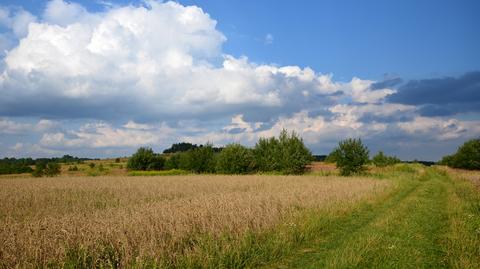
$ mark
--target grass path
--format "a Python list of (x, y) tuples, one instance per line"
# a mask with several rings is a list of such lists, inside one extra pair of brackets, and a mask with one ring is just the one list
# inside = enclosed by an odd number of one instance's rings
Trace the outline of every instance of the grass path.
[(409, 179), (404, 179), (398, 191), (374, 204), (367, 204), (344, 216), (327, 221), (318, 219), (318, 224), (312, 231), (315, 235), (282, 260), (273, 264), (267, 264), (267, 268), (480, 268), (480, 210), (479, 197), (468, 184), (452, 180), (447, 174), (438, 169), (426, 169), (422, 175)]

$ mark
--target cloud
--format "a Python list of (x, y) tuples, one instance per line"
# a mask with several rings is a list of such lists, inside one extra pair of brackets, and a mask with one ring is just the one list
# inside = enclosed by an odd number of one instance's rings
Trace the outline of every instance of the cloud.
[[(158, 144), (161, 138), (170, 134), (169, 128), (164, 125), (157, 127), (155, 131), (147, 130), (138, 127), (139, 125), (132, 122), (126, 124), (127, 127), (117, 128), (111, 126), (109, 123), (99, 123), (85, 124), (78, 130), (70, 130), (66, 132), (44, 133), (39, 142), (42, 147), (57, 149), (68, 148), (77, 148), (81, 147), (94, 148), (123, 147), (136, 147), (146, 145)], [(132, 125), (136, 127), (132, 129)]]
[(32, 132), (43, 132), (55, 129), (60, 125), (58, 122), (50, 120), (44, 119), (39, 120), (37, 123), (21, 122), (14, 121), (4, 118), (0, 118), (0, 134), (26, 134)]
[(419, 106), (419, 111), (422, 116), (446, 116), (469, 112), (480, 112), (480, 71), (467, 73), (458, 77), (448, 77), (431, 79), (413, 80), (408, 82), (400, 87), (396, 93), (387, 97), (388, 102), (406, 104)]
[(270, 33), (269, 33), (265, 35), (264, 42), (265, 45), (269, 45), (273, 43), (274, 39), (274, 36)]
[(98, 13), (89, 13), (82, 5), (55, 0), (48, 3), (41, 20), (30, 24), (28, 35), (21, 40), (18, 46), (8, 52), (4, 61), (5, 69), (0, 78), (0, 115), (66, 118), (93, 118), (107, 120), (115, 118), (129, 118), (142, 121), (155, 120), (226, 117), (242, 113), (247, 118), (262, 116), (264, 121), (277, 117), (282, 114), (290, 114), (309, 107), (319, 108), (335, 102), (343, 91), (359, 102), (376, 102), (393, 91), (388, 89), (371, 90), (369, 86), (374, 82), (356, 78), (349, 82), (334, 82), (331, 74), (320, 74), (308, 67), (261, 65), (249, 61), (247, 57), (237, 57), (223, 54), (221, 48), (226, 39), (224, 35), (216, 29), (216, 22), (200, 8), (193, 6), (185, 6), (172, 2), (147, 1), (144, 5), (136, 6), (114, 7)]
[(21, 8), (5, 7), (0, 7), (0, 25), (6, 28), (12, 32), (17, 38), (21, 38), (27, 35), (30, 23), (34, 22), (38, 19), (29, 12)]
[(480, 132), (480, 121), (462, 121), (455, 119), (448, 119), (436, 118), (422, 117), (420, 116), (409, 122), (402, 122), (397, 125), (403, 130), (410, 134), (421, 134), (426, 135), (431, 138), (438, 140), (443, 140), (454, 139), (470, 133), (479, 134)]
[[(226, 55), (221, 48), (228, 38), (217, 29), (217, 22), (197, 6), (184, 6), (175, 2), (145, 1), (140, 4), (123, 6), (104, 4), (108, 7), (99, 12), (91, 12), (81, 5), (71, 1), (53, 0), (48, 2), (44, 10), (38, 18), (21, 9), (0, 8), (0, 23), (8, 31), (0, 35), (0, 49), (7, 49), (4, 57), (0, 56), (0, 133), (2, 140), (0, 148), (4, 154), (19, 154), (46, 155), (71, 153), (88, 156), (128, 155), (141, 145), (155, 146), (160, 150), (180, 141), (196, 143), (212, 142), (219, 145), (235, 142), (253, 145), (258, 138), (276, 135), (284, 128), (298, 132), (315, 153), (328, 153), (340, 139), (348, 137), (361, 137), (374, 146), (383, 145), (394, 151), (401, 152), (409, 139), (417, 148), (427, 145), (434, 149), (432, 142), (451, 143), (480, 134), (478, 122), (455, 119), (451, 115), (467, 111), (479, 112), (479, 72), (470, 73), (458, 78), (445, 78), (404, 82), (399, 78), (388, 78), (382, 81), (367, 80), (355, 77), (348, 81), (337, 81), (332, 74), (322, 74), (308, 67), (254, 63), (246, 56)], [(266, 46), (274, 41), (273, 35), (267, 34), (264, 39)]]

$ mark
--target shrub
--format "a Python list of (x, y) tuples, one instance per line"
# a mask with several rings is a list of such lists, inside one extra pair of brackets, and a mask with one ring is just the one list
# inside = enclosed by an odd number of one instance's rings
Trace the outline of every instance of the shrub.
[(306, 166), (308, 164), (314, 159), (311, 153), (304, 144), (302, 139), (293, 131), (290, 135), (286, 130), (282, 130), (278, 139), (274, 137), (268, 138), (260, 138), (254, 149), (255, 162), (258, 170), (263, 172), (278, 171), (284, 174), (300, 174), (305, 172)]
[(76, 165), (72, 167), (71, 165), (68, 170), (69, 171), (78, 171), (78, 167)]
[(95, 163), (89, 163), (89, 167), (93, 169), (95, 167)]
[(127, 165), (127, 169), (132, 170), (160, 170), (164, 168), (165, 159), (159, 154), (155, 154), (151, 148), (142, 147), (137, 150), (137, 152), (131, 156), (128, 160)]
[(364, 165), (368, 163), (368, 156), (369, 152), (367, 147), (363, 145), (361, 139), (347, 139), (339, 142), (339, 144), (333, 151), (330, 155), (332, 156), (332, 160), (335, 160), (337, 166), (340, 170), (340, 174), (346, 176), (353, 174), (357, 174), (363, 172), (365, 168)]
[(286, 130), (283, 130), (279, 137), (279, 151), (278, 149), (280, 159), (279, 160), (281, 168), (280, 169), (282, 173), (287, 174), (301, 174), (305, 172), (307, 165), (313, 161), (313, 157), (311, 153), (308, 149), (304, 144), (302, 139), (294, 132), (289, 135)]
[(255, 159), (252, 150), (245, 147), (239, 144), (229, 144), (218, 154), (217, 159), (216, 166), (216, 170), (218, 173), (229, 174), (244, 174), (252, 172), (254, 168)]
[(51, 177), (58, 175), (61, 173), (61, 168), (60, 164), (53, 162), (46, 163), (44, 162), (39, 162), (35, 165), (35, 169), (32, 173), (32, 176), (36, 177), (40, 177), (44, 176)]
[(451, 167), (472, 170), (480, 170), (480, 139), (471, 139), (460, 146), (455, 154), (443, 157), (440, 163)]
[(260, 138), (256, 144), (254, 150), (255, 163), (259, 171), (267, 172), (272, 171), (280, 171), (280, 164), (279, 159), (281, 158), (281, 154), (278, 140), (274, 137), (269, 138)]
[(400, 161), (398, 158), (390, 156), (385, 155), (382, 151), (379, 151), (372, 159), (373, 164), (378, 167), (384, 167), (398, 163), (400, 163)]
[(179, 169), (180, 167), (180, 162), (181, 154), (183, 153), (175, 153), (166, 159), (165, 164), (165, 169), (169, 170), (174, 169)]
[(44, 162), (38, 162), (35, 164), (35, 168), (32, 173), (32, 176), (37, 177), (42, 177), (44, 175), (44, 171), (46, 167), (46, 163)]
[(196, 173), (215, 173), (216, 163), (215, 152), (213, 147), (210, 143), (205, 145), (183, 153), (179, 153), (179, 166), (178, 168)]
[(48, 177), (51, 177), (59, 175), (61, 172), (61, 167), (59, 163), (51, 162), (47, 164), (44, 170), (44, 175)]

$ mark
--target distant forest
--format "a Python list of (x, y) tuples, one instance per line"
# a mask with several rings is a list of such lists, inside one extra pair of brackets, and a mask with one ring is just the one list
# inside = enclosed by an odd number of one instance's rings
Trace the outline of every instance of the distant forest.
[(85, 158), (80, 158), (68, 155), (64, 155), (63, 157), (57, 158), (59, 157), (49, 158), (40, 158), (36, 159), (30, 158), (8, 158), (0, 159), (0, 174), (12, 174), (25, 173), (29, 173), (33, 172), (32, 166), (39, 164), (56, 163), (78, 163), (93, 159)]

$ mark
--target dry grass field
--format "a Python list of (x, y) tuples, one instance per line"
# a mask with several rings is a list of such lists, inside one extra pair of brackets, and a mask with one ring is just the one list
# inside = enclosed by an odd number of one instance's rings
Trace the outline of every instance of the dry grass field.
[(353, 204), (360, 200), (377, 196), (396, 185), (392, 181), (378, 180), (371, 178), (349, 178), (306, 176), (235, 176), (194, 175), (188, 176), (136, 177), (117, 176), (36, 178), (0, 178), (0, 268), (25, 267), (128, 267), (134, 264), (146, 267), (146, 262), (168, 266), (180, 266), (181, 257), (195, 256), (205, 250), (204, 242), (233, 242), (231, 246), (225, 243), (222, 247), (228, 248), (240, 242), (249, 234), (268, 230), (279, 225), (283, 225), (304, 209), (318, 208), (327, 210)]

